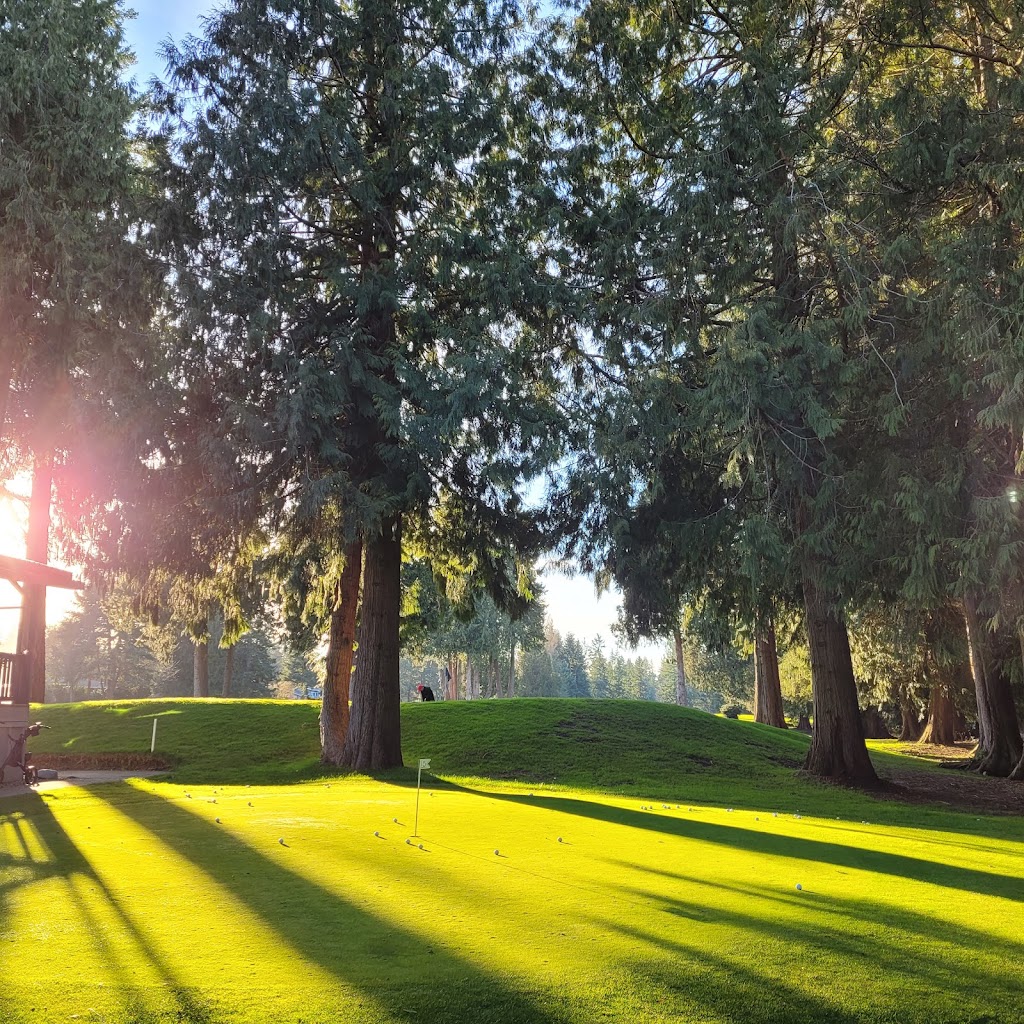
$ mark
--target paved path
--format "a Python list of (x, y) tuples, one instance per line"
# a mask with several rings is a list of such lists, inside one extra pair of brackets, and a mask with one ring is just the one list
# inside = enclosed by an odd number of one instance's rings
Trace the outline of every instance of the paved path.
[(141, 770), (129, 771), (72, 769), (62, 774), (60, 779), (49, 781), (42, 781), (33, 787), (29, 787), (20, 782), (8, 783), (0, 786), (0, 798), (19, 796), (34, 792), (44, 792), (74, 786), (84, 786), (117, 781), (137, 777), (147, 777), (164, 774), (167, 772)]

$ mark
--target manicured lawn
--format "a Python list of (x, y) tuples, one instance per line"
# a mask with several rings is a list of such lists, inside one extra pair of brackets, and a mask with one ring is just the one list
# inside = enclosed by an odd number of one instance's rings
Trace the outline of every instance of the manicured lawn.
[[(626, 1022), (1024, 1022), (1024, 867), (1022, 818), (993, 818), (885, 802), (798, 779), (786, 761), (807, 739), (671, 708), (564, 701), (524, 701), (406, 707), (406, 760), (427, 756), (448, 781), (430, 780), (421, 801), (419, 837), (410, 846), (415, 800), (409, 769), (384, 779), (323, 777), (290, 784), (138, 781), (86, 790), (62, 790), (0, 803), (0, 952), (4, 958), (0, 1021), (214, 1021), (493, 1022), (552, 1024), (614, 1020)], [(272, 705), (283, 718), (278, 734), (303, 775), (311, 770), (298, 751), (302, 708)], [(180, 771), (197, 772), (204, 758), (182, 746)], [(252, 737), (257, 777), (270, 739)], [(236, 722), (264, 708), (238, 703)], [(134, 730), (143, 704), (119, 718)], [(112, 718), (116, 705), (79, 712)], [(670, 757), (655, 748), (671, 739)]]

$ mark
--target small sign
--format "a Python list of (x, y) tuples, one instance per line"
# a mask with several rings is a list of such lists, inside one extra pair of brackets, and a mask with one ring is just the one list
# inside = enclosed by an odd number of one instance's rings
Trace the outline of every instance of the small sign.
[(419, 770), (428, 770), (430, 767), (430, 759), (421, 758), (419, 761)]

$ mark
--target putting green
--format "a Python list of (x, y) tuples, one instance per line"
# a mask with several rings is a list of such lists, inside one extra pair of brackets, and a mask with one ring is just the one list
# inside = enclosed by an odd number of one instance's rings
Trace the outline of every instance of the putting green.
[(1024, 1022), (1024, 863), (1019, 842), (979, 835), (963, 815), (944, 815), (945, 827), (902, 827), (753, 810), (607, 796), (466, 784), (424, 789), (418, 838), (411, 844), (415, 792), (405, 784), (349, 779), (281, 786), (182, 786), (150, 781), (51, 792), (0, 803), (0, 1021), (385, 1022), (747, 1022)]

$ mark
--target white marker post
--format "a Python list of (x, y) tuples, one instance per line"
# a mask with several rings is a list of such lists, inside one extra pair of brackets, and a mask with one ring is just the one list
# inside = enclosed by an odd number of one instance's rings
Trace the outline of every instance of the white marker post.
[(414, 831), (413, 836), (418, 838), (418, 814), (420, 794), (421, 775), (423, 770), (429, 770), (430, 766), (430, 759), (420, 758), (418, 765), (417, 785), (416, 806), (415, 810)]
[(158, 720), (154, 715), (151, 743), (151, 754), (155, 752), (155, 746), (157, 730), (157, 724)]

